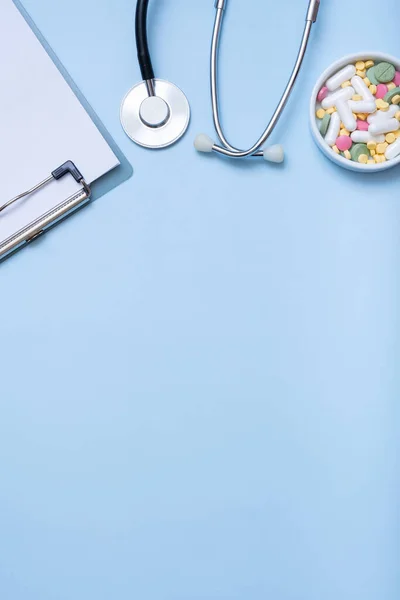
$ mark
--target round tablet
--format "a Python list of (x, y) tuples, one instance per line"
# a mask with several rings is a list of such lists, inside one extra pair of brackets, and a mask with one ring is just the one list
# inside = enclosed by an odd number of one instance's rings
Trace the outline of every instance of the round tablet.
[(379, 83), (375, 75), (375, 67), (371, 67), (371, 68), (367, 70), (367, 77), (370, 81), (370, 83), (377, 86)]
[(359, 143), (354, 145), (353, 145), (350, 151), (352, 160), (356, 162), (358, 162), (360, 156), (363, 155), (367, 155), (368, 158), (370, 155), (370, 153), (366, 144)]
[(395, 88), (387, 92), (387, 93), (383, 98), (385, 102), (391, 103), (393, 98), (397, 95), (399, 95), (400, 93), (400, 87), (395, 87)]
[(387, 83), (391, 82), (394, 78), (396, 73), (396, 68), (390, 63), (386, 62), (382, 62), (374, 67), (374, 74), (377, 80), (381, 83)]
[(336, 141), (336, 145), (340, 151), (345, 152), (343, 151), (349, 150), (352, 146), (352, 142), (353, 144), (351, 137), (347, 135), (342, 135), (344, 136), (339, 136)]

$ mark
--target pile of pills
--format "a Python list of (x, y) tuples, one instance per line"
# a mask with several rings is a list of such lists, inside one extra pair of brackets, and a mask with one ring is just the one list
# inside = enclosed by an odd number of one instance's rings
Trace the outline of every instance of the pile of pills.
[(400, 72), (389, 62), (375, 62), (371, 60), (359, 61), (354, 64), (349, 64), (328, 79), (317, 95), (316, 116), (320, 133), (331, 150), (349, 160), (368, 165), (373, 165), (394, 159), (400, 155)]

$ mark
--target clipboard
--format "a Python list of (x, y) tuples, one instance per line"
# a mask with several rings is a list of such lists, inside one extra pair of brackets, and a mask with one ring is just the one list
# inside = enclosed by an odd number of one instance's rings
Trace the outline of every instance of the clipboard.
[[(4, 136), (0, 138), (0, 157), (3, 150), (3, 162), (15, 169), (16, 177), (6, 169), (2, 169), (8, 179), (8, 187), (0, 188), (0, 262), (38, 237), (87, 204), (90, 200), (99, 198), (130, 178), (133, 172), (132, 167), (40, 32), (31, 18), (18, 0), (2, 0), (3, 21), (9, 18), (10, 24), (23, 39), (21, 44), (15, 39), (15, 67), (12, 54), (8, 59), (13, 68), (13, 72), (1, 73), (6, 67), (0, 65), (0, 82), (6, 91), (2, 108), (9, 109), (10, 117), (8, 136), (9, 145), (5, 149)], [(22, 84), (20, 74), (29, 79), (31, 74), (26, 71), (18, 72), (18, 65), (24, 65), (23, 59), (32, 60), (31, 67), (33, 74), (26, 100), (27, 111), (30, 103), (37, 111), (30, 115), (15, 119), (15, 114), (21, 115), (21, 107), (25, 109)], [(61, 103), (60, 116), (45, 104), (52, 95)], [(42, 144), (43, 160), (43, 170), (40, 151), (36, 154), (34, 144)], [(20, 46), (31, 51), (31, 55), (25, 56), (19, 55)], [(42, 138), (40, 125), (47, 129)], [(10, 188), (14, 194), (12, 199), (6, 191)], [(14, 130), (17, 138), (15, 145), (12, 136)], [(43, 75), (42, 88), (37, 81)], [(33, 168), (40, 166), (36, 177)], [(85, 151), (85, 134), (89, 146)], [(54, 163), (48, 161), (54, 154)], [(43, 149), (46, 140), (51, 142)], [(24, 157), (20, 161), (19, 150)], [(13, 98), (13, 87), (17, 88)], [(65, 137), (65, 155), (63, 146)]]

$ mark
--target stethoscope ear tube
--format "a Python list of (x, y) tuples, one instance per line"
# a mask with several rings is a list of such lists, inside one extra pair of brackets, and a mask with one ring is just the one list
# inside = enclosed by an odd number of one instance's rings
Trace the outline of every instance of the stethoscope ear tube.
[(194, 143), (197, 150), (201, 152), (215, 152), (235, 159), (253, 156), (262, 156), (266, 161), (280, 162), (283, 157), (282, 148), (277, 146), (261, 149), (267, 141), (274, 130), (284, 110), (298, 77), (307, 49), (313, 23), (316, 22), (320, 5), (320, 0), (309, 0), (306, 16), (306, 21), (301, 42), (295, 64), (283, 94), (263, 134), (253, 146), (247, 150), (240, 150), (229, 143), (225, 135), (221, 124), (217, 81), (218, 67), (218, 59), (222, 24), (226, 8), (226, 0), (215, 0), (216, 13), (211, 48), (211, 89), (213, 118), (216, 131), (220, 141), (220, 145), (204, 134), (197, 136)]
[(146, 81), (153, 80), (155, 76), (149, 49), (147, 31), (147, 16), (149, 0), (138, 0), (136, 8), (135, 30), (138, 59), (143, 80)]

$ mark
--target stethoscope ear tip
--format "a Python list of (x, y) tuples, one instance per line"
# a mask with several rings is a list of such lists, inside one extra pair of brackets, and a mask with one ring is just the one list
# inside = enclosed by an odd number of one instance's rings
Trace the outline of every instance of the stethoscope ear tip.
[(285, 156), (283, 146), (279, 145), (275, 145), (263, 149), (263, 156), (265, 161), (275, 163), (283, 163)]
[(201, 134), (197, 135), (194, 141), (194, 146), (196, 150), (196, 151), (204, 153), (211, 153), (215, 144), (215, 142), (212, 138), (207, 135), (203, 133), (204, 134)]

